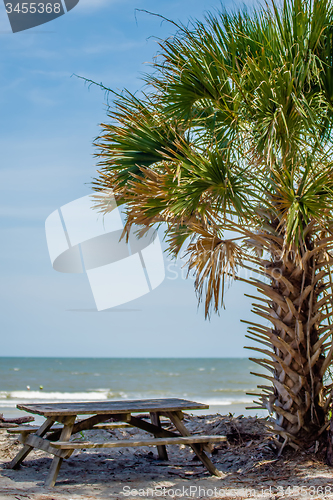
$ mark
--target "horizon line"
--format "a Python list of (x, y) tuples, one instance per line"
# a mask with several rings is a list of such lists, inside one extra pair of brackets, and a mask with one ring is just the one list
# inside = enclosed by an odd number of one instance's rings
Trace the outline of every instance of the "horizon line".
[(0, 356), (0, 359), (8, 358), (33, 359), (41, 359), (45, 358), (50, 359), (249, 359), (248, 357), (236, 356), (230, 356), (226, 357), (216, 356), (212, 357), (208, 356), (202, 357), (190, 356), (184, 357), (180, 356), (176, 357), (166, 356), (113, 356), (107, 357), (109, 356), (41, 356), (26, 356), (8, 355)]

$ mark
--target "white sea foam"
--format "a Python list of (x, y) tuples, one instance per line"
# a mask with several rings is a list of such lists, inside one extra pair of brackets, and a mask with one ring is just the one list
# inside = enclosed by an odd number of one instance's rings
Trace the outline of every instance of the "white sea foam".
[(248, 388), (244, 389), (236, 388), (232, 388), (228, 387), (230, 388), (224, 388), (212, 389), (212, 392), (217, 393), (241, 393), (245, 394), (248, 392), (252, 392), (256, 390), (256, 388)]
[(0, 405), (3, 401), (14, 400), (27, 401), (31, 402), (35, 401), (69, 401), (106, 400), (110, 394), (108, 390), (99, 390), (101, 391), (81, 392), (72, 393), (68, 392), (55, 392), (33, 391), (13, 391), (9, 392), (3, 391), (0, 392)]
[[(158, 398), (165, 396), (160, 394), (127, 394), (123, 392), (112, 392), (107, 389), (99, 389), (99, 390), (80, 392), (63, 392), (25, 391), (0, 391), (0, 406), (13, 406), (19, 403), (38, 403), (44, 401), (52, 402), (61, 401), (95, 401), (104, 400), (127, 399), (135, 399)], [(198, 396), (192, 397), (186, 394), (182, 394), (177, 396), (194, 400), (197, 400), (204, 404), (215, 406), (225, 406), (252, 402), (252, 398), (232, 396), (219, 398), (207, 398)]]
[(210, 399), (200, 398), (200, 402), (204, 404), (206, 404), (210, 406), (225, 406), (239, 404), (245, 404), (252, 403), (253, 399), (251, 398), (240, 398), (234, 399), (236, 398), (215, 399)]

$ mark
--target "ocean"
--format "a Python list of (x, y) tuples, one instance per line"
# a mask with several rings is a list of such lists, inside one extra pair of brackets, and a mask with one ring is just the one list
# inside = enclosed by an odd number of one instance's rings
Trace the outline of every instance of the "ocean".
[[(256, 410), (246, 410), (246, 406), (252, 406), (253, 398), (245, 393), (256, 391), (256, 383), (263, 383), (257, 377), (250, 375), (250, 371), (259, 371), (253, 362), (242, 358), (208, 358), (198, 359), (186, 358), (162, 359), (104, 358), (9, 358), (0, 358), (0, 411), (6, 417), (24, 416), (24, 412), (17, 409), (15, 405), (42, 402), (116, 400), (177, 397), (207, 404), (210, 406), (209, 410), (192, 412), (196, 414), (209, 413), (255, 415), (267, 416), (267, 412)], [(37, 415), (36, 420), (40, 420)]]

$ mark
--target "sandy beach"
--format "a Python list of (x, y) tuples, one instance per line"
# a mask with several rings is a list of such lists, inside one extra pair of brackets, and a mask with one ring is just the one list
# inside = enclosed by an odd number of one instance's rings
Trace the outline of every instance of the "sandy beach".
[[(304, 452), (287, 451), (281, 459), (277, 457), (272, 439), (265, 430), (264, 421), (255, 417), (208, 415), (205, 416), (186, 416), (186, 425), (191, 432), (224, 435), (228, 438), (227, 442), (216, 446), (211, 459), (223, 474), (222, 478), (212, 477), (197, 460), (189, 447), (168, 446), (169, 462), (158, 461), (155, 448), (133, 448), (86, 450), (74, 453), (70, 459), (64, 461), (54, 488), (46, 489), (43, 485), (51, 460), (50, 456), (41, 451), (32, 452), (18, 470), (7, 469), (6, 465), (22, 446), (15, 436), (11, 436), (4, 430), (0, 430), (0, 500), (75, 500), (141, 498), (226, 498), (234, 500), (256, 498), (275, 499), (333, 499), (333, 470), (324, 463), (325, 449), (321, 447)], [(143, 431), (133, 428), (111, 430), (84, 431), (84, 439), (100, 441), (110, 439), (110, 432), (114, 440), (146, 435)]]

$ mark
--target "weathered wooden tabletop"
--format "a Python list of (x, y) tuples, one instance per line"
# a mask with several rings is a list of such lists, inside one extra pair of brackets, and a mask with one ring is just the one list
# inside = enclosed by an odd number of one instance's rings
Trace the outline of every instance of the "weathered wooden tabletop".
[(176, 398), (172, 399), (166, 399), (133, 400), (113, 401), (84, 402), (60, 403), (47, 403), (23, 405), (17, 405), (17, 408), (32, 413), (41, 415), (46, 417), (57, 416), (99, 414), (97, 415), (109, 414), (155, 412), (203, 409), (209, 409), (208, 405), (186, 400)]
[[(69, 458), (75, 449), (86, 448), (140, 446), (156, 446), (160, 460), (168, 460), (166, 445), (173, 444), (186, 444), (190, 446), (199, 459), (211, 474), (221, 476), (220, 472), (205, 454), (204, 449), (209, 443), (220, 442), (227, 439), (223, 436), (192, 436), (182, 421), (183, 417), (182, 410), (209, 409), (207, 405), (177, 398), (161, 399), (110, 401), (34, 404), (26, 405), (16, 405), (19, 409), (44, 416), (46, 420), (40, 427), (31, 429), (21, 428), (21, 441), (24, 446), (8, 466), (10, 468), (17, 468), (34, 448), (42, 450), (52, 454), (53, 458), (45, 484), (48, 488), (54, 486), (59, 471), (64, 458)], [(114, 440), (100, 443), (92, 442), (78, 443), (69, 440), (71, 436), (83, 430), (93, 429), (96, 425), (109, 419), (111, 416), (118, 421), (127, 422), (131, 425), (154, 435), (155, 439), (135, 440)], [(175, 427), (179, 433), (162, 428), (160, 415), (166, 416)], [(143, 412), (150, 414), (151, 423), (130, 414)], [(84, 420), (76, 421), (77, 415), (89, 415)], [(60, 429), (54, 425), (57, 420), (63, 425)]]

